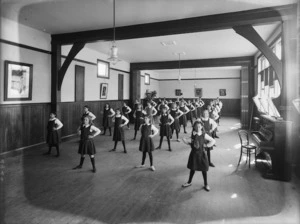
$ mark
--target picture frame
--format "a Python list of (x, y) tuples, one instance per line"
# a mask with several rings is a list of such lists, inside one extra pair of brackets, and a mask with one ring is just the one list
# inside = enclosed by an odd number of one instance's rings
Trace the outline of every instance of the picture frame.
[(33, 70), (33, 64), (29, 64), (25, 63), (10, 61), (6, 60), (4, 63), (4, 101), (19, 101), (32, 100), (32, 90)]
[(110, 66), (109, 62), (98, 59), (97, 60), (97, 78), (104, 78), (109, 79), (110, 77)]
[(181, 89), (175, 89), (175, 96), (181, 96), (182, 94)]
[(219, 89), (219, 96), (226, 96), (226, 89)]
[(108, 83), (101, 83), (100, 86), (100, 99), (107, 99), (108, 91)]
[(195, 97), (202, 97), (202, 88), (195, 88)]
[(144, 80), (145, 80), (144, 84), (145, 82), (145, 85), (150, 85), (150, 74), (145, 73)]

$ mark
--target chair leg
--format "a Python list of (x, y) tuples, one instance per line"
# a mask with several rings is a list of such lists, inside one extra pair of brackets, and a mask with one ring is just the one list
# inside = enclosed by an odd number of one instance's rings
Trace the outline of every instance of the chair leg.
[(252, 151), (248, 150), (249, 158), (249, 167), (250, 169), (251, 161), (251, 152)]
[(239, 166), (241, 160), (242, 154), (242, 147), (241, 149), (240, 156), (239, 160), (238, 165)]

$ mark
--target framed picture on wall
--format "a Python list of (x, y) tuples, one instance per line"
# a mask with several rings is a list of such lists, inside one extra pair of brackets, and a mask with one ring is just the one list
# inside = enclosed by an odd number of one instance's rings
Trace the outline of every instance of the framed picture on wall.
[(7, 101), (11, 101), (16, 100), (14, 101), (25, 100), (32, 100), (32, 89), (33, 69), (33, 65), (24, 63), (9, 61), (5, 61), (4, 68), (5, 66), (4, 83), (4, 100)]
[(100, 86), (100, 99), (106, 99), (107, 98), (108, 90), (108, 83), (101, 83)]
[(145, 79), (144, 77), (145, 81), (145, 85), (150, 85), (150, 74), (145, 73)]
[(181, 89), (175, 89), (175, 96), (181, 96), (182, 94)]
[(195, 97), (202, 97), (202, 88), (195, 88)]
[(110, 69), (110, 65), (109, 62), (104, 61), (97, 59), (97, 77), (100, 78), (105, 78), (109, 79), (110, 77), (110, 72), (109, 74)]
[(219, 89), (219, 96), (226, 96), (226, 89)]

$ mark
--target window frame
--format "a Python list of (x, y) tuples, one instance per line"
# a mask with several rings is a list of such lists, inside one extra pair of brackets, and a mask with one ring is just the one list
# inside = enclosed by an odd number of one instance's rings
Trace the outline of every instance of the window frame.
[[(110, 64), (109, 62), (98, 59), (97, 60), (97, 78), (101, 78), (110, 79)], [(102, 64), (106, 66), (105, 70), (106, 68), (106, 75), (100, 75), (99, 72), (99, 64)]]

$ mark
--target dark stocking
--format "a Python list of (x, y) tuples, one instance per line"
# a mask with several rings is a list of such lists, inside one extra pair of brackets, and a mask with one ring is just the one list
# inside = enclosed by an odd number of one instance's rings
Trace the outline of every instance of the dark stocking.
[(159, 149), (161, 147), (163, 139), (163, 136), (161, 136), (160, 138)]
[(118, 141), (115, 141), (114, 150), (116, 149)]
[(136, 129), (134, 135), (134, 141), (136, 139), (137, 131)]
[(167, 139), (169, 150), (171, 149), (170, 142), (170, 138), (171, 137), (167, 136)]
[(93, 172), (96, 172), (95, 162), (95, 158), (93, 157), (89, 158), (91, 159), (92, 166), (93, 168)]
[(190, 173), (188, 183), (191, 183), (194, 175), (195, 174), (195, 170), (190, 170)]
[(151, 150), (149, 153), (148, 151), (150, 161), (150, 165), (153, 166), (153, 158)]
[(205, 187), (207, 184), (207, 171), (202, 171), (202, 173)]
[(58, 144), (56, 145), (57, 155), (55, 156), (59, 157), (60, 156), (59, 145)]
[(104, 127), (103, 135), (105, 135), (106, 131), (106, 127)]
[(146, 156), (146, 152), (143, 152), (142, 161), (142, 165), (146, 164), (145, 163)]
[(124, 153), (127, 153), (125, 143), (124, 139), (122, 142), (124, 150)]
[(109, 127), (110, 137), (111, 135), (111, 127)]

